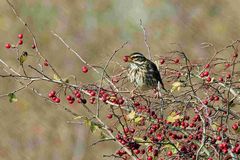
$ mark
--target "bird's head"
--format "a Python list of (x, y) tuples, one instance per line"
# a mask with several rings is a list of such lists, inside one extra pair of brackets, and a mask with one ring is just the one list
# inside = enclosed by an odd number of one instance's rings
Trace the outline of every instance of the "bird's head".
[(146, 58), (142, 53), (136, 52), (133, 53), (128, 56), (128, 62), (136, 64), (141, 64), (145, 62), (146, 60)]

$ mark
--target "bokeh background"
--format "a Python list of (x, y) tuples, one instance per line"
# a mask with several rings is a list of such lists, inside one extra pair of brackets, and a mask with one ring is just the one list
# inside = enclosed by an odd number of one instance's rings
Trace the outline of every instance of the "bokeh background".
[[(240, 20), (240, 0), (204, 0), (200, 1), (188, 0), (125, 0), (117, 1), (107, 0), (101, 1), (87, 0), (12, 0), (12, 1), (21, 17), (29, 24), (36, 36), (41, 53), (48, 58), (51, 63), (58, 71), (63, 76), (76, 75), (81, 82), (94, 82), (98, 77), (95, 73), (91, 72), (83, 75), (80, 70), (83, 64), (62, 45), (51, 33), (51, 31), (56, 32), (65, 39), (70, 46), (75, 49), (91, 64), (102, 65), (106, 63), (107, 59), (113, 52), (117, 48), (124, 42), (129, 41), (128, 45), (117, 54), (113, 61), (120, 61), (123, 55), (136, 51), (147, 53), (147, 49), (144, 43), (143, 33), (139, 24), (141, 18), (148, 34), (148, 42), (151, 48), (152, 55), (163, 56), (170, 50), (178, 49), (180, 48), (172, 43), (178, 43), (192, 60), (204, 60), (213, 54), (212, 50), (203, 49), (200, 44), (204, 42), (209, 42), (214, 44), (216, 48), (221, 48), (239, 38)], [(92, 147), (89, 146), (98, 139), (98, 135), (92, 135), (88, 128), (78, 124), (69, 124), (68, 121), (72, 121), (73, 116), (38, 97), (29, 90), (25, 90), (16, 94), (18, 101), (14, 103), (9, 103), (7, 97), (0, 98), (0, 159), (3, 160), (80, 160), (101, 160), (103, 154), (110, 154), (115, 151), (117, 147), (112, 143), (101, 143)], [(19, 71), (22, 71), (16, 61), (16, 56), (12, 50), (6, 50), (4, 46), (6, 42), (17, 43), (17, 36), (20, 32), (24, 34), (24, 45), (21, 49), (28, 50), (34, 59), (34, 53), (31, 49), (31, 38), (24, 27), (16, 18), (5, 0), (2, 0), (0, 4), (0, 58)], [(0, 78), (0, 95), (8, 93), (20, 86), (12, 80), (7, 78)], [(47, 95), (48, 91), (55, 87), (51, 84), (41, 83), (34, 86), (41, 89), (41, 92)], [(81, 107), (73, 104), (72, 108), (81, 114)], [(3, 73), (1, 65), (1, 73)]]

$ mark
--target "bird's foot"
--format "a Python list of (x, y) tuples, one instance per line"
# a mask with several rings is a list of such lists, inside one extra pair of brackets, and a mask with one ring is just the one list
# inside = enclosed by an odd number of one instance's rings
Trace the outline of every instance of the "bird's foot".
[(156, 89), (154, 91), (154, 98), (159, 99), (161, 96), (162, 98), (162, 95), (160, 91)]

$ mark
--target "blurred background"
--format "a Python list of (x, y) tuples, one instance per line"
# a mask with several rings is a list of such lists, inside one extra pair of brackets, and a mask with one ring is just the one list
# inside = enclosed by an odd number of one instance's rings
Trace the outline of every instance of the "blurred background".
[[(117, 54), (113, 61), (121, 61), (123, 55), (136, 51), (147, 53), (147, 49), (144, 43), (143, 33), (139, 24), (141, 18), (148, 34), (148, 42), (151, 48), (152, 54), (156, 56), (165, 56), (168, 51), (180, 48), (172, 43), (178, 43), (192, 60), (204, 60), (213, 54), (213, 51), (201, 48), (201, 43), (206, 42), (212, 43), (219, 49), (239, 38), (240, 14), (240, 0), (233, 1), (229, 0), (204, 0), (200, 1), (186, 0), (130, 0), (113, 1), (109, 0), (102, 1), (88, 0), (12, 0), (12, 1), (20, 15), (29, 25), (36, 36), (39, 46), (40, 51), (58, 71), (64, 77), (75, 75), (82, 82), (94, 82), (98, 77), (93, 71), (83, 75), (80, 70), (83, 64), (72, 54), (52, 35), (51, 31), (58, 33), (72, 48), (76, 50), (91, 64), (102, 65), (108, 60), (105, 58), (110, 56), (116, 48), (120, 47), (124, 42), (129, 41), (128, 45)], [(118, 148), (112, 143), (103, 143), (90, 147), (91, 144), (97, 140), (100, 136), (91, 134), (88, 128), (77, 124), (69, 124), (68, 121), (72, 121), (73, 116), (59, 108), (45, 101), (34, 94), (29, 89), (16, 94), (18, 101), (14, 103), (9, 103), (7, 97), (0, 98), (0, 138), (0, 159), (3, 160), (78, 160), (92, 160), (111, 159), (102, 157), (103, 154), (111, 154)], [(7, 42), (14, 44), (18, 41), (17, 34), (24, 33), (24, 44), (21, 49), (28, 51), (30, 55), (34, 58), (34, 53), (31, 49), (32, 42), (30, 36), (22, 24), (17, 20), (12, 11), (6, 2), (3, 0), (0, 4), (0, 58), (18, 71), (22, 71), (16, 60), (16, 56), (12, 50), (6, 50), (4, 46)], [(19, 87), (19, 86), (14, 80), (6, 78), (0, 78), (0, 95), (8, 93)], [(47, 95), (48, 91), (56, 87), (50, 84), (40, 83), (35, 85), (43, 93)], [(72, 109), (81, 113), (81, 107), (77, 105), (71, 105)], [(2, 65), (0, 73), (4, 73), (2, 70)]]

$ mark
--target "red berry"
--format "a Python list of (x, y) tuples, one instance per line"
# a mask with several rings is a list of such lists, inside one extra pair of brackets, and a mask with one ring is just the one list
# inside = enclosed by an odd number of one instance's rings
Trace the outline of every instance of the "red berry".
[(74, 95), (78, 98), (81, 98), (81, 94), (79, 93), (78, 93)]
[(230, 65), (231, 64), (227, 63), (225, 65), (226, 68), (230, 67)]
[(224, 82), (223, 77), (219, 77), (218, 81), (219, 79), (219, 82), (223, 82), (223, 80)]
[(203, 103), (205, 105), (209, 104), (208, 103), (208, 100), (204, 100)]
[(161, 141), (163, 140), (163, 136), (161, 134), (157, 134), (157, 138), (160, 142)]
[(148, 156), (147, 159), (148, 160), (153, 160), (153, 157), (152, 156)]
[(22, 45), (23, 44), (23, 40), (21, 38), (18, 42), (19, 45)]
[(135, 102), (132, 104), (136, 107), (140, 105), (140, 103), (135, 101)]
[(93, 104), (97, 101), (94, 100), (97, 100), (93, 97), (90, 97), (89, 101), (92, 105)]
[(139, 149), (135, 149), (134, 152), (135, 154), (139, 154), (140, 152), (140, 150)]
[(96, 92), (95, 91), (91, 91), (90, 94), (91, 96), (95, 96), (96, 94)]
[(82, 72), (85, 73), (89, 72), (88, 71), (88, 68), (85, 66), (82, 67)]
[(75, 94), (75, 95), (79, 93), (79, 91), (77, 89), (72, 92)]
[(21, 39), (23, 38), (23, 34), (18, 34), (18, 38)]
[(69, 104), (73, 104), (75, 100), (73, 99), (72, 99), (68, 101)]
[(228, 129), (227, 128), (223, 128), (223, 132), (226, 132)]
[(142, 149), (141, 152), (141, 154), (145, 154), (146, 150), (145, 152), (145, 149)]
[(124, 129), (124, 133), (128, 133), (129, 132), (129, 128), (125, 127)]
[(212, 95), (209, 97), (210, 101), (213, 101), (214, 100), (214, 96)]
[(210, 72), (206, 71), (202, 74), (207, 77), (209, 74), (209, 73)]
[(107, 117), (109, 119), (111, 119), (113, 117), (112, 114), (108, 114)]
[(179, 61), (179, 58), (176, 58), (174, 61), (174, 63), (177, 63), (175, 64), (179, 63), (180, 59)]
[(54, 101), (57, 103), (60, 103), (60, 98), (56, 98)]
[(57, 91), (51, 90), (53, 91), (50, 91), (48, 95), (49, 97), (50, 98), (55, 96), (56, 92)]
[(46, 59), (44, 62), (44, 66), (48, 66), (48, 61)]
[(228, 152), (227, 148), (225, 148), (221, 151), (225, 154)]
[(69, 95), (65, 98), (69, 101), (72, 100), (72, 96), (70, 95)]
[(169, 157), (172, 156), (173, 152), (172, 154), (172, 151), (168, 151), (167, 154)]
[(233, 130), (238, 130), (238, 124), (236, 123), (235, 122), (232, 126)]
[(211, 77), (207, 77), (206, 81), (209, 82), (211, 82), (212, 78), (211, 80)]
[(205, 68), (209, 68), (210, 66), (210, 64), (206, 64), (205, 67)]
[(117, 105), (118, 104), (120, 105), (124, 103), (124, 99), (123, 98), (119, 98), (117, 101)]
[(227, 79), (231, 78), (231, 74), (229, 73), (227, 73), (226, 76)]
[(240, 154), (240, 146), (239, 146), (235, 149), (235, 153)]
[(200, 76), (202, 79), (204, 77), (204, 73), (201, 73)]
[(33, 43), (31, 47), (33, 49), (35, 49), (36, 47)]
[(124, 56), (123, 59), (124, 62), (128, 62), (128, 60), (129, 56)]
[(134, 127), (133, 129), (132, 127), (130, 130), (130, 133), (134, 133), (135, 131)]
[(49, 98), (51, 98), (55, 95), (52, 95), (50, 92), (48, 95)]
[(213, 160), (213, 158), (209, 158), (206, 160)]
[(217, 101), (219, 100), (219, 97), (218, 96), (214, 96), (214, 100)]
[(220, 126), (217, 128), (218, 132), (221, 132), (222, 131), (222, 127)]
[(6, 47), (7, 49), (11, 48), (11, 44), (10, 43), (6, 43), (5, 45), (5, 49)]
[(222, 137), (221, 136), (217, 136), (216, 139), (220, 141), (222, 140)]
[(164, 59), (160, 59), (160, 64), (164, 64), (165, 62), (165, 60)]

